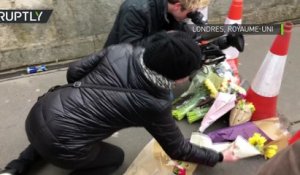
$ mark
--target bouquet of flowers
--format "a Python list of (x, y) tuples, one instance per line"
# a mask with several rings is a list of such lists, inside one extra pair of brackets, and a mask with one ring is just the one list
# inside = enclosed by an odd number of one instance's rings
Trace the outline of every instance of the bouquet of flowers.
[(267, 141), (267, 139), (260, 134), (258, 133), (254, 133), (254, 135), (250, 138), (248, 139), (249, 143), (255, 147), (260, 153), (264, 155), (265, 159), (269, 159), (276, 155), (278, 150), (278, 146), (276, 145), (265, 145)]
[(218, 93), (223, 81), (223, 78), (219, 76), (217, 76), (219, 75), (213, 72), (211, 72), (207, 77), (204, 82), (205, 87), (209, 90), (210, 94), (211, 97), (216, 98), (218, 94)]
[[(195, 75), (188, 90), (173, 102), (173, 106), (172, 115), (176, 120), (182, 120), (187, 115), (188, 122), (191, 123), (195, 122), (203, 118), (207, 119), (207, 113), (214, 114), (218, 111), (222, 111), (220, 114), (220, 112), (210, 121), (214, 121), (233, 108), (235, 104), (236, 96), (240, 94), (245, 95), (246, 91), (241, 87), (232, 82), (232, 74), (226, 69), (225, 62), (216, 66), (206, 66)], [(226, 107), (227, 108), (224, 110), (220, 108)], [(220, 103), (225, 103), (224, 105), (220, 105)], [(215, 110), (210, 109), (214, 107)], [(207, 127), (210, 125), (208, 123)]]
[(255, 110), (255, 108), (253, 104), (248, 102), (244, 99), (241, 99), (240, 101), (239, 99), (234, 109), (231, 111), (229, 121), (230, 126), (238, 125), (244, 123), (248, 122), (251, 118), (252, 115)]
[[(179, 100), (175, 101), (173, 104), (172, 115), (175, 119), (180, 120), (182, 120), (187, 114), (187, 113), (191, 111), (195, 108), (201, 104), (201, 102), (206, 101), (208, 97), (208, 94), (205, 88), (201, 88), (201, 86), (198, 91), (198, 92), (188, 95), (185, 97), (180, 97)], [(196, 121), (196, 120), (201, 118), (202, 114), (204, 117), (206, 109), (207, 108), (202, 108), (204, 109), (200, 109), (189, 114), (190, 118), (189, 116), (190, 123)], [(195, 113), (198, 116), (193, 117)]]
[(203, 118), (208, 111), (210, 107), (211, 106), (206, 106), (202, 107), (197, 107), (193, 109), (189, 112), (187, 113), (187, 117), (188, 121), (190, 124)]
[(251, 157), (259, 155), (264, 155), (265, 159), (269, 159), (276, 155), (277, 151), (278, 153), (278, 149), (277, 145), (265, 145), (265, 144), (267, 141), (267, 139), (260, 134), (258, 133), (254, 133), (254, 135), (247, 140), (241, 136), (238, 136), (234, 142), (232, 144), (234, 154), (240, 159), (245, 158)]

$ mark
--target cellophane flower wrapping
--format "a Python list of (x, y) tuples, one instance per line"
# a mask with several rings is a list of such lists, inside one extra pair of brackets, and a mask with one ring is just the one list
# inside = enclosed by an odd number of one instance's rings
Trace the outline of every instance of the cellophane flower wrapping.
[(217, 97), (213, 104), (206, 115), (205, 116), (202, 121), (199, 130), (200, 132), (204, 132), (209, 126), (226, 113), (232, 109), (235, 105), (236, 96), (231, 94), (219, 92)]

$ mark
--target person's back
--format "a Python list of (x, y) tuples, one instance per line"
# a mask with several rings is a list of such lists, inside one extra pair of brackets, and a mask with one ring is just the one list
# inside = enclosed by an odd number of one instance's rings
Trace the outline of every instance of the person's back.
[[(28, 126), (27, 133), (30, 141), (34, 143), (43, 141), (48, 142), (48, 138), (44, 136), (44, 132), (48, 133), (54, 137), (53, 144), (56, 144), (56, 156), (61, 158), (72, 157), (76, 159), (84, 157), (87, 150), (88, 146), (93, 144), (108, 137), (120, 129), (132, 126), (144, 126), (154, 118), (161, 115), (158, 113), (164, 111), (171, 105), (169, 101), (169, 90), (157, 87), (146, 80), (139, 62), (144, 49), (139, 47), (135, 48), (127, 44), (123, 44), (110, 47), (101, 53), (97, 64), (87, 75), (80, 79), (76, 80), (81, 82), (82, 86), (87, 85), (96, 85), (106, 87), (108, 89), (94, 88), (87, 88), (81, 87), (77, 88), (71, 87), (62, 88), (48, 94), (40, 99), (32, 109), (27, 119)], [(81, 68), (71, 64), (68, 74), (69, 83), (74, 83), (76, 78), (72, 78), (73, 71)], [(49, 151), (44, 152), (45, 156), (52, 156), (54, 152)], [(44, 144), (42, 149), (47, 149)], [(78, 155), (73, 154), (78, 152)]]
[(119, 11), (116, 17), (114, 24), (106, 42), (104, 45), (104, 48), (115, 44), (124, 43), (134, 43), (141, 42), (145, 38), (157, 32), (161, 31), (166, 28), (169, 22), (167, 18), (167, 0), (126, 0), (121, 6)]
[(125, 0), (121, 6), (115, 20), (114, 24), (106, 41), (103, 48), (116, 44), (123, 43), (130, 43), (136, 45), (142, 45), (147, 42), (148, 37), (158, 32), (164, 31), (177, 30), (185, 31), (191, 35), (195, 35), (191, 29), (185, 25), (184, 20), (188, 18), (193, 18), (198, 20), (196, 21), (201, 21), (203, 16), (201, 13), (193, 13), (201, 9), (199, 8), (207, 7), (210, 1), (211, 0)]

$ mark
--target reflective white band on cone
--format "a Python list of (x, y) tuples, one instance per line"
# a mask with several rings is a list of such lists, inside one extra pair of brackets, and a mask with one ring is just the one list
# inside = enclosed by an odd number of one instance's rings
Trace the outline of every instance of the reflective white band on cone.
[(238, 20), (234, 20), (230, 19), (227, 17), (225, 21), (225, 24), (229, 25), (234, 24), (242, 24), (242, 19)]
[(200, 11), (203, 15), (203, 20), (207, 21), (208, 19), (208, 7), (206, 7), (202, 9), (197, 10)]
[(269, 51), (254, 79), (251, 86), (253, 90), (254, 91), (258, 94), (262, 96), (269, 97), (274, 97), (278, 95), (280, 90), (282, 79), (284, 73), (284, 69), (287, 56), (288, 55), (282, 56), (275, 55)]

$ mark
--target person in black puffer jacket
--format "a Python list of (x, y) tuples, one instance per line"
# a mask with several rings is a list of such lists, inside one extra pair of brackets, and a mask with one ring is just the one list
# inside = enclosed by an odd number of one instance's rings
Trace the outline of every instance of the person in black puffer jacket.
[(140, 45), (147, 41), (148, 37), (158, 32), (164, 31), (175, 30), (179, 30), (187, 32), (192, 35), (195, 35), (183, 21), (188, 18), (188, 14), (196, 11), (200, 9), (208, 6), (210, 0), (125, 0), (121, 6), (117, 15), (113, 26), (105, 44), (104, 43), (104, 48), (115, 44), (126, 43), (130, 43), (136, 45)]
[(219, 153), (209, 149), (197, 147), (184, 138), (171, 115), (172, 102), (170, 98), (170, 90), (173, 83), (186, 77), (192, 72), (202, 66), (201, 59), (201, 52), (197, 45), (186, 33), (178, 32), (166, 33), (162, 32), (152, 36), (144, 47), (135, 47), (129, 44), (123, 44), (111, 46), (98, 53), (71, 64), (67, 72), (67, 82), (75, 85), (62, 87), (47, 93), (38, 100), (31, 110), (26, 121), (26, 133), (31, 144), (18, 158), (9, 163), (4, 172), (12, 174), (24, 174), (30, 166), (34, 162), (40, 157), (57, 166), (73, 170), (72, 175), (89, 174), (110, 174), (122, 164), (124, 157), (123, 149), (102, 141), (117, 131), (124, 128), (133, 127), (144, 127), (159, 143), (168, 155), (173, 159), (187, 161), (212, 166), (224, 160), (235, 160), (231, 152)]

